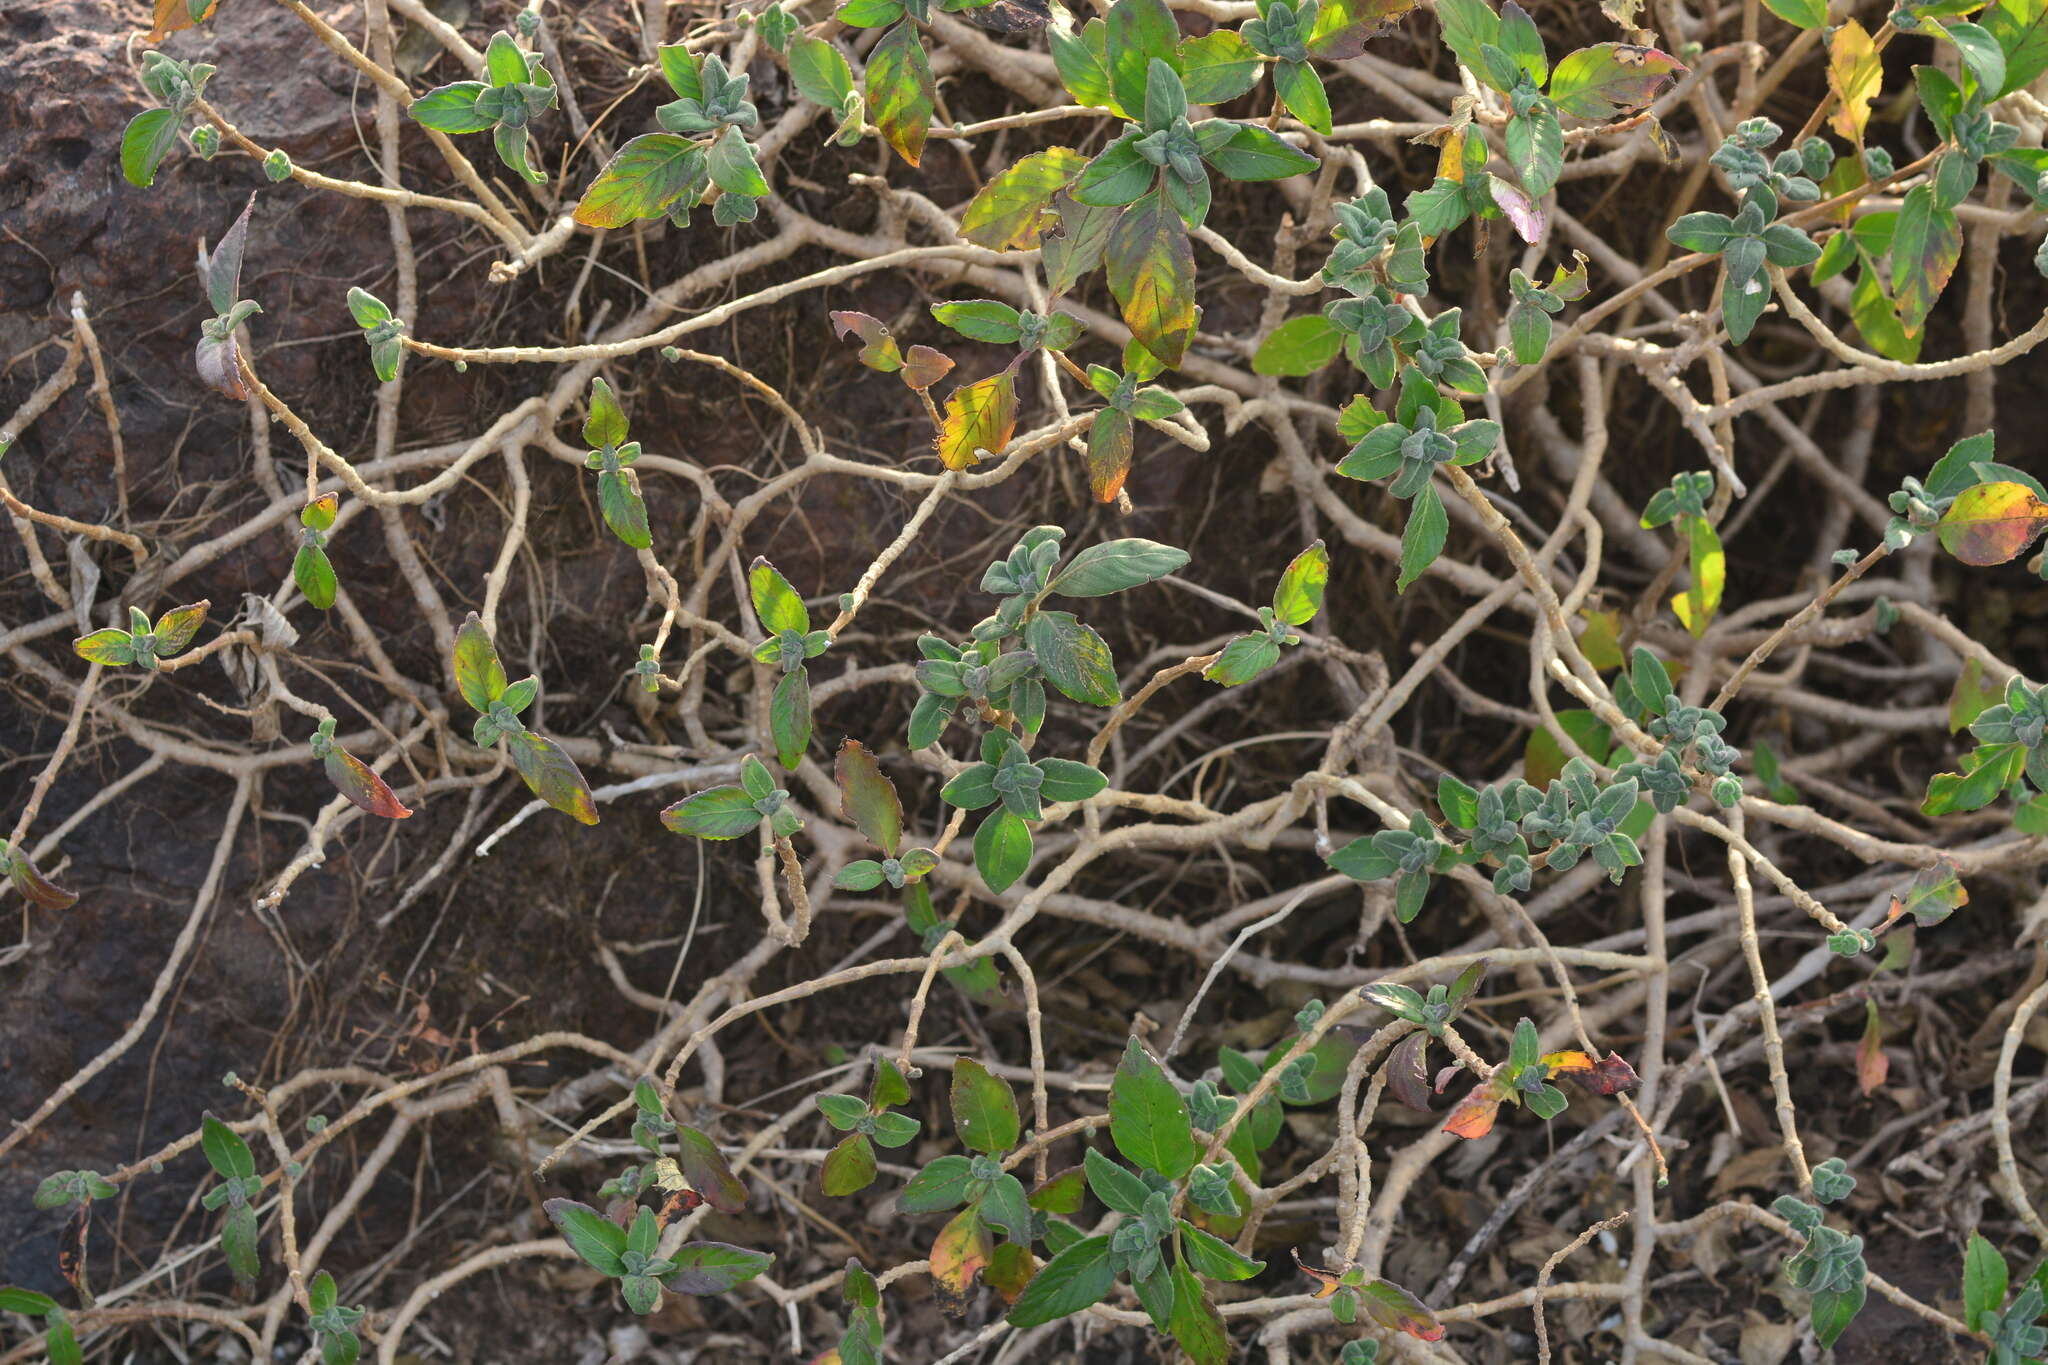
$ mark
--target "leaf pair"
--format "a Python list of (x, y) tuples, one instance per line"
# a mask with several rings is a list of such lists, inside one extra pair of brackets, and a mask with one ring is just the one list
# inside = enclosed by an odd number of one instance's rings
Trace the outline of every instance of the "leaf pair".
[(875, 1076), (866, 1102), (846, 1094), (821, 1094), (813, 1098), (833, 1129), (849, 1134), (830, 1151), (820, 1169), (820, 1186), (826, 1196), (841, 1197), (855, 1193), (873, 1183), (877, 1173), (874, 1144), (892, 1149), (902, 1147), (916, 1137), (920, 1124), (909, 1116), (891, 1112), (893, 1107), (910, 1102), (909, 1088), (899, 1069), (887, 1059), (877, 1059)]
[(518, 717), (539, 695), (539, 679), (531, 677), (509, 686), (494, 643), (476, 613), (470, 613), (456, 636), (453, 664), (456, 681), (464, 700), (480, 715), (472, 734), (479, 747), (490, 748), (503, 738), (523, 781), (540, 801), (588, 826), (599, 822), (588, 784), (571, 758), (552, 741), (527, 729)]
[(543, 1209), (577, 1256), (602, 1274), (619, 1281), (621, 1295), (631, 1311), (643, 1316), (659, 1308), (663, 1290), (693, 1295), (724, 1293), (765, 1272), (774, 1263), (774, 1255), (716, 1241), (687, 1241), (668, 1257), (657, 1254), (663, 1224), (653, 1209), (640, 1206), (629, 1227), (622, 1227), (587, 1205), (561, 1198), (545, 1201)]
[[(141, 111), (125, 125), (119, 151), (123, 176), (133, 185), (146, 188), (153, 183), (155, 175), (177, 141), (184, 115), (197, 101), (216, 68), (208, 63), (183, 63), (153, 50), (143, 53), (142, 81), (145, 87), (163, 106)], [(157, 32), (149, 40), (155, 42), (172, 30), (165, 28), (160, 14)], [(177, 0), (158, 0), (160, 10)]]
[(601, 378), (593, 378), (587, 416), (581, 433), (588, 449), (585, 467), (598, 472), (599, 507), (607, 525), (623, 544), (635, 549), (651, 549), (652, 540), (645, 503), (640, 492), (636, 473), (631, 467), (641, 454), (639, 443), (627, 441), (628, 423), (609, 385)]
[(74, 652), (86, 661), (108, 667), (133, 666), (156, 672), (162, 660), (181, 654), (196, 635), (210, 608), (210, 601), (202, 601), (164, 611), (153, 627), (141, 609), (130, 606), (130, 624), (127, 630), (109, 627), (74, 640)]
[(1316, 540), (1287, 566), (1275, 587), (1271, 606), (1259, 610), (1263, 632), (1243, 635), (1232, 640), (1203, 674), (1204, 678), (1227, 687), (1250, 682), (1279, 660), (1282, 649), (1300, 643), (1294, 628), (1307, 625), (1321, 610), (1329, 576), (1329, 554), (1322, 540)]

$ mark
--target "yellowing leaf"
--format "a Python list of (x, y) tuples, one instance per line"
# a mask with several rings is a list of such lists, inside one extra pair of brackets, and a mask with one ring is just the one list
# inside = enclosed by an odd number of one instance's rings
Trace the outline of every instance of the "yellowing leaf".
[(872, 117), (884, 140), (911, 166), (918, 166), (936, 106), (935, 80), (915, 25), (907, 18), (898, 22), (876, 45), (868, 58), (865, 98)]
[(962, 471), (980, 462), (979, 450), (1000, 455), (1014, 431), (1018, 405), (1012, 372), (1008, 369), (985, 379), (957, 387), (948, 397), (943, 425), (935, 444), (944, 467)]
[(196, 21), (189, 0), (154, 0), (153, 27), (145, 41), (152, 45), (161, 44), (170, 34), (192, 28), (199, 22), (212, 18), (218, 6), (218, 0), (205, 0)]
[(1838, 107), (1831, 116), (1830, 123), (1842, 136), (1862, 146), (1873, 100), (1880, 90), (1882, 75), (1880, 59), (1870, 35), (1859, 22), (1851, 18), (1835, 31), (1830, 42), (1828, 82), (1838, 101)]
[(1685, 517), (1684, 521), (1689, 535), (1689, 563), (1692, 582), (1687, 591), (1674, 597), (1670, 603), (1673, 611), (1694, 639), (1703, 636), (1722, 600), (1725, 583), (1725, 554), (1714, 528), (1701, 517)]
[(2021, 554), (2048, 526), (2048, 505), (2022, 484), (2007, 482), (1978, 484), (1959, 495), (1942, 518), (1938, 533), (1941, 544), (1958, 560), (1971, 565), (1988, 566), (2006, 563)]
[(978, 1275), (988, 1264), (993, 1253), (993, 1242), (989, 1226), (982, 1220), (978, 1207), (969, 1207), (950, 1220), (941, 1231), (932, 1246), (929, 1258), (929, 1269), (942, 1306), (956, 1316), (964, 1312), (967, 1305), (967, 1293)]
[(1126, 322), (1141, 345), (1167, 367), (1177, 367), (1193, 337), (1196, 322), (1194, 257), (1188, 235), (1180, 216), (1164, 203), (1156, 190), (1133, 203), (1111, 232), (1106, 261), (1108, 283)]
[(1058, 224), (1052, 208), (1053, 197), (1078, 175), (1089, 159), (1075, 150), (1057, 146), (1027, 156), (990, 180), (968, 205), (961, 218), (960, 235), (968, 241), (993, 250), (1025, 250), (1039, 245), (1045, 232)]

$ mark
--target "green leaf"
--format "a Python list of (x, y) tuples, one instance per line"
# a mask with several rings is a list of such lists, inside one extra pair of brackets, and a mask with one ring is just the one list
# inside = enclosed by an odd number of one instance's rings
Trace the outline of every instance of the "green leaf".
[(1106, 61), (1106, 24), (1098, 18), (1088, 20), (1077, 35), (1057, 26), (1046, 30), (1051, 51), (1062, 82), (1076, 103), (1093, 107), (1105, 108), (1119, 114), (1124, 112), (1112, 93)]
[(294, 581), (310, 605), (322, 611), (331, 609), (335, 602), (338, 590), (338, 581), (330, 560), (323, 550), (316, 546), (301, 544), (295, 555), (293, 569)]
[(2030, 85), (2048, 70), (2048, 0), (1994, 0), (1982, 15), (1982, 26), (1995, 38), (2005, 56), (2006, 69), (2002, 89), (1987, 94), (2001, 96)]
[(24, 1288), (0, 1288), (0, 1312), (20, 1314), (33, 1317), (44, 1316), (59, 1306), (53, 1298)]
[(489, 634), (473, 611), (467, 617), (456, 638), (453, 662), (458, 689), (468, 704), (477, 712), (487, 712), (491, 704), (503, 694), (507, 685), (505, 673)]
[(1533, 197), (1540, 197), (1554, 187), (1562, 168), (1564, 143), (1562, 130), (1556, 117), (1546, 109), (1539, 108), (1510, 120), (1506, 130), (1507, 152), (1524, 189)]
[(1178, 73), (1180, 65), (1177, 49), (1180, 39), (1178, 25), (1163, 0), (1116, 0), (1106, 18), (1105, 63), (1113, 96), (1126, 112), (1143, 111), (1150, 61), (1159, 60)]
[(1247, 93), (1257, 81), (1262, 62), (1238, 32), (1219, 27), (1204, 36), (1188, 39), (1179, 45), (1178, 53), (1185, 93), (1190, 103), (1215, 106)]
[(1936, 31), (1944, 33), (1960, 52), (1964, 64), (1976, 80), (1979, 91), (1987, 98), (1993, 98), (2003, 89), (2006, 78), (2006, 58), (2002, 46), (1988, 30), (1974, 23), (1964, 21), (1936, 27)]
[(252, 1151), (245, 1140), (219, 1119), (207, 1113), (202, 1119), (201, 1142), (203, 1152), (216, 1174), (224, 1179), (247, 1179), (256, 1175), (256, 1165)]
[(1257, 374), (1287, 377), (1302, 377), (1320, 370), (1333, 361), (1342, 347), (1344, 336), (1327, 317), (1318, 312), (1288, 319), (1266, 337), (1253, 357), (1253, 369)]
[(1026, 624), (1026, 640), (1047, 680), (1072, 700), (1098, 706), (1114, 706), (1121, 698), (1110, 650), (1100, 635), (1069, 613), (1040, 610)]
[(753, 198), (765, 197), (769, 188), (756, 160), (753, 149), (736, 126), (728, 126), (708, 152), (707, 169), (713, 183), (726, 192)]
[(439, 87), (414, 101), (406, 110), (408, 117), (425, 127), (447, 134), (471, 134), (486, 131), (497, 123), (494, 114), (477, 109), (478, 97), (491, 87), (477, 81), (462, 81)]
[(820, 1189), (828, 1197), (843, 1197), (859, 1192), (873, 1183), (878, 1173), (874, 1150), (868, 1136), (853, 1134), (840, 1141), (827, 1155), (820, 1167)]
[(1219, 173), (1239, 182), (1257, 182), (1281, 179), (1313, 171), (1320, 164), (1316, 158), (1294, 147), (1269, 130), (1254, 124), (1240, 124), (1230, 139), (1205, 158)]
[(705, 790), (670, 806), (661, 813), (662, 824), (672, 832), (710, 839), (731, 839), (752, 830), (762, 818), (751, 796), (739, 786), (726, 786)]
[(942, 324), (974, 340), (1006, 345), (1016, 344), (1021, 337), (1020, 315), (1014, 307), (996, 300), (977, 299), (934, 304), (930, 310), (934, 318)]
[(236, 1282), (246, 1289), (253, 1286), (260, 1275), (259, 1230), (255, 1209), (246, 1203), (229, 1207), (223, 1223), (220, 1243), (226, 1262)]
[(1178, 571), (1190, 560), (1186, 551), (1137, 537), (1099, 543), (1081, 551), (1054, 577), (1047, 590), (1066, 597), (1085, 598), (1105, 596), (1147, 583)]
[(1811, 1302), (1812, 1325), (1815, 1335), (1823, 1349), (1831, 1347), (1857, 1315), (1864, 1303), (1867, 1291), (1865, 1282), (1860, 1280), (1850, 1289), (1827, 1289), (1814, 1292)]
[(788, 71), (800, 94), (837, 115), (843, 110), (854, 89), (852, 72), (845, 56), (828, 40), (800, 32), (792, 38), (787, 56)]
[(625, 1275), (625, 1261), (620, 1260), (627, 1247), (627, 1231), (586, 1203), (579, 1203), (573, 1199), (550, 1199), (540, 1207), (574, 1253), (605, 1275)]
[(907, 18), (890, 28), (869, 54), (865, 78), (866, 100), (870, 115), (883, 138), (910, 166), (918, 166), (936, 106), (936, 84), (915, 25)]
[(946, 1155), (935, 1159), (909, 1180), (897, 1197), (897, 1206), (901, 1212), (916, 1214), (948, 1211), (964, 1203), (971, 1178), (971, 1161), (962, 1155)]
[(807, 669), (800, 667), (783, 677), (774, 690), (770, 704), (770, 724), (779, 762), (786, 769), (794, 771), (800, 763), (812, 736), (813, 724)]
[(1447, 539), (1448, 518), (1433, 482), (1426, 484), (1413, 500), (1402, 540), (1397, 592), (1402, 592), (1423, 573), (1442, 551)]
[(1319, 613), (1323, 605), (1330, 569), (1329, 552), (1320, 538), (1298, 555), (1283, 572), (1275, 591), (1272, 604), (1277, 618), (1292, 627), (1306, 625)]
[(974, 840), (975, 863), (985, 883), (993, 893), (999, 894), (1008, 889), (1026, 871), (1033, 849), (1032, 835), (1025, 821), (1004, 807), (999, 807), (982, 821)]
[(1026, 156), (988, 181), (962, 213), (960, 233), (965, 240), (992, 250), (1026, 250), (1040, 245), (1046, 233), (1058, 222), (1051, 209), (1055, 195), (1074, 182), (1088, 162), (1082, 154), (1067, 147), (1054, 147)]
[(1020, 1122), (1014, 1096), (1008, 1083), (990, 1073), (978, 1062), (970, 1058), (961, 1058), (955, 1063), (950, 1092), (950, 1105), (955, 1128), (963, 1144), (973, 1151), (993, 1156), (1008, 1152), (1018, 1141)]
[(1243, 1281), (1258, 1274), (1265, 1268), (1266, 1262), (1245, 1257), (1228, 1243), (1183, 1220), (1179, 1223), (1183, 1250), (1190, 1266), (1204, 1277), (1225, 1282)]
[(651, 533), (644, 501), (638, 491), (636, 474), (631, 469), (601, 472), (598, 481), (600, 511), (607, 525), (622, 543), (634, 549), (650, 549), (652, 544)]
[(1216, 661), (1204, 669), (1203, 678), (1223, 686), (1237, 686), (1251, 681), (1278, 662), (1281, 652), (1280, 647), (1267, 633), (1241, 635), (1227, 644)]
[(748, 579), (751, 600), (763, 629), (772, 635), (787, 632), (808, 633), (811, 627), (809, 614), (801, 597), (781, 574), (764, 558), (757, 558), (750, 567)]
[(1033, 1328), (1082, 1311), (1106, 1298), (1114, 1282), (1115, 1271), (1109, 1256), (1110, 1240), (1106, 1235), (1082, 1239), (1057, 1254), (1032, 1278), (1006, 1317), (1013, 1328)]
[(486, 72), (492, 86), (501, 87), (527, 82), (530, 75), (527, 58), (511, 34), (500, 30), (492, 35), (485, 54)]
[(1995, 800), (2022, 775), (2025, 766), (2026, 747), (2018, 742), (1979, 746), (1967, 761), (1963, 774), (1943, 773), (1932, 778), (1920, 812), (1925, 815), (1957, 814), (1979, 809)]
[(82, 1365), (83, 1357), (74, 1329), (68, 1317), (59, 1308), (49, 1315), (45, 1347), (49, 1365)]
[(1964, 1269), (1965, 1324), (1973, 1332), (1984, 1330), (1983, 1318), (1986, 1313), (1995, 1312), (2003, 1306), (2008, 1286), (2008, 1267), (2001, 1253), (1978, 1233), (1973, 1232), (1967, 1245)]
[(1300, 122), (1322, 135), (1329, 136), (1333, 130), (1333, 117), (1326, 90), (1321, 79), (1309, 63), (1284, 60), (1274, 63), (1272, 71), (1275, 90), (1288, 112)]
[(1224, 1365), (1230, 1359), (1230, 1339), (1221, 1315), (1194, 1274), (1184, 1264), (1176, 1264), (1172, 1271), (1173, 1301), (1168, 1327), (1171, 1334), (1194, 1365)]
[(1774, 14), (1801, 29), (1818, 29), (1823, 27), (1827, 20), (1827, 0), (1764, 0), (1765, 6)]
[(120, 159), (124, 177), (132, 184), (141, 187), (150, 187), (161, 164), (178, 141), (179, 121), (177, 113), (169, 108), (153, 108), (138, 114), (126, 125), (120, 144)]
[(1085, 1151), (1083, 1170), (1088, 1187), (1102, 1203), (1115, 1212), (1136, 1215), (1141, 1212), (1150, 1194), (1150, 1189), (1141, 1178), (1125, 1169), (1093, 1147)]
[(1894, 302), (1900, 326), (1908, 337), (1916, 337), (1959, 263), (1963, 236), (1954, 210), (1938, 205), (1932, 185), (1922, 184), (1907, 193), (1900, 208), (1891, 251)]
[[(1156, 191), (1137, 200), (1111, 230), (1106, 252), (1108, 283), (1126, 322), (1140, 344), (1164, 365), (1177, 368), (1193, 338), (1196, 323), (1194, 258), (1186, 227)], [(1125, 3), (1144, 3), (1148, 0), (1121, 0)]]
[(1184, 1176), (1196, 1161), (1197, 1149), (1185, 1104), (1177, 1088), (1162, 1068), (1135, 1039), (1129, 1041), (1112, 1083), (1109, 1104), (1112, 1137), (1119, 1151), (1128, 1159), (1173, 1180)]
[(1484, 71), (1485, 64), (1480, 54), (1482, 46), (1499, 44), (1500, 18), (1486, 0), (1438, 0), (1435, 8), (1444, 41), (1461, 63), (1476, 73)]
[(676, 1269), (660, 1277), (665, 1287), (676, 1292), (699, 1295), (725, 1292), (765, 1272), (774, 1261), (773, 1255), (720, 1242), (704, 1241), (685, 1243), (672, 1258)]

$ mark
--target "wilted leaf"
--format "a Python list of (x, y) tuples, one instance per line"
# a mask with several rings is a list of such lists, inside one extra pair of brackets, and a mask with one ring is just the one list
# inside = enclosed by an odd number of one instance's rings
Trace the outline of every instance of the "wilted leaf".
[(841, 340), (850, 334), (857, 335), (863, 344), (858, 358), (864, 366), (888, 374), (903, 369), (904, 363), (896, 342), (886, 326), (878, 319), (866, 313), (848, 310), (835, 310), (829, 314), (836, 334)]
[(0, 861), (6, 864), (8, 876), (19, 892), (33, 904), (45, 910), (56, 911), (66, 909), (75, 904), (78, 898), (76, 894), (58, 887), (46, 879), (35, 866), (23, 848), (7, 846), (0, 840)]
[(949, 469), (968, 469), (980, 461), (978, 450), (1000, 455), (1015, 430), (1018, 406), (1013, 367), (981, 380), (955, 388), (948, 397), (941, 431), (935, 442), (943, 465)]
[(883, 774), (875, 757), (857, 741), (850, 738), (844, 741), (837, 759), (836, 776), (842, 799), (842, 811), (870, 842), (892, 857), (897, 853), (901, 841), (902, 811), (893, 783)]
[(1327, 61), (1342, 61), (1361, 55), (1368, 40), (1391, 26), (1417, 7), (1419, 0), (1325, 0), (1317, 10), (1306, 40), (1306, 47), (1312, 55)]
[(1889, 1070), (1889, 1057), (1883, 1052), (1881, 1019), (1875, 1000), (1866, 999), (1866, 1027), (1856, 1050), (1856, 1058), (1859, 1089), (1868, 1097), (1884, 1084)]
[(1609, 42), (1581, 49), (1563, 57), (1552, 71), (1548, 94), (1561, 111), (1584, 119), (1604, 119), (1636, 110), (1653, 101), (1673, 78), (1689, 69), (1667, 53), (1652, 47)]
[(1409, 1108), (1424, 1113), (1432, 1112), (1426, 1061), (1429, 1035), (1419, 1030), (1404, 1037), (1391, 1053), (1387, 1065), (1387, 1087), (1397, 1101)]
[(2004, 564), (2020, 555), (2048, 526), (2048, 505), (2021, 483), (1999, 482), (1976, 485), (1959, 494), (1942, 518), (1938, 533), (1941, 545), (1958, 560), (1978, 567)]
[(198, 23), (211, 18), (218, 6), (218, 0), (200, 0), (196, 14), (191, 0), (154, 0), (152, 29), (144, 41), (152, 45), (162, 43), (170, 34), (192, 28)]
[(1910, 914), (1921, 928), (1941, 923), (1970, 899), (1953, 863), (1943, 860), (1932, 867), (1920, 869), (1901, 891), (1894, 893), (1886, 918), (1887, 925), (1904, 914)]

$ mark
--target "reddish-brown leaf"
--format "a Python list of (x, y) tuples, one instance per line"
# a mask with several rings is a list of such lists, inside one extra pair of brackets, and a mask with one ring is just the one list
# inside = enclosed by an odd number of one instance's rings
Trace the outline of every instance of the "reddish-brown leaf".
[[(192, 28), (196, 25), (188, 0), (154, 0), (153, 27), (145, 41), (152, 45), (161, 44), (170, 34)], [(206, 0), (199, 16), (200, 20), (211, 19), (218, 6), (218, 0)]]
[(1432, 1112), (1426, 1062), (1429, 1035), (1419, 1030), (1406, 1036), (1394, 1048), (1387, 1065), (1387, 1087), (1396, 1100), (1410, 1109), (1425, 1113)]
[(1484, 1137), (1492, 1130), (1502, 1099), (1489, 1082), (1476, 1089), (1452, 1111), (1442, 1131), (1469, 1140)]
[(708, 1204), (722, 1212), (735, 1214), (745, 1211), (748, 1195), (747, 1188), (734, 1174), (714, 1142), (697, 1128), (679, 1125), (675, 1134), (678, 1150), (677, 1160), (687, 1182)]
[(1610, 1053), (1607, 1057), (1597, 1062), (1585, 1073), (1571, 1075), (1573, 1079), (1596, 1094), (1610, 1096), (1635, 1089), (1640, 1083), (1639, 1077), (1629, 1062), (1617, 1053)]
[(366, 813), (388, 819), (407, 819), (413, 811), (405, 807), (382, 777), (364, 763), (342, 749), (330, 748), (323, 761), (326, 774), (339, 793)]
[(1884, 1084), (1889, 1071), (1889, 1058), (1883, 1050), (1881, 1019), (1875, 1000), (1866, 999), (1866, 1026), (1856, 1051), (1856, 1058), (1859, 1087), (1865, 1096), (1869, 1096)]
[(24, 897), (39, 908), (55, 911), (67, 909), (78, 901), (78, 896), (51, 883), (34, 866), (24, 849), (17, 847), (8, 850), (6, 856), (10, 880)]
[(946, 354), (928, 346), (920, 344), (912, 346), (904, 358), (901, 371), (903, 382), (914, 391), (924, 392), (946, 376), (955, 367), (955, 362)]
[(857, 335), (863, 344), (858, 356), (863, 365), (884, 373), (893, 373), (903, 368), (903, 360), (894, 337), (879, 319), (863, 312), (847, 310), (835, 310), (829, 314), (837, 337), (842, 340), (849, 335)]

